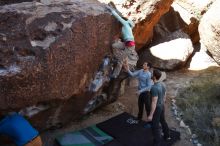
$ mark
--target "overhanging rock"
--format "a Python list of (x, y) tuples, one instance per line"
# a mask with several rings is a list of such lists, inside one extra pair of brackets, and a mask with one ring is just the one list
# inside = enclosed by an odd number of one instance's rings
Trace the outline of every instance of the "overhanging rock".
[(138, 50), (143, 47), (147, 44), (149, 44), (152, 38), (153, 34), (153, 28), (157, 23), (162, 15), (169, 11), (169, 9), (173, 1), (174, 0), (119, 0), (121, 1), (115, 0), (97, 0), (104, 3), (107, 3), (111, 1), (115, 4), (116, 8), (121, 12), (123, 16), (129, 19), (134, 21), (136, 25), (133, 31), (135, 39), (136, 46), (136, 50)]

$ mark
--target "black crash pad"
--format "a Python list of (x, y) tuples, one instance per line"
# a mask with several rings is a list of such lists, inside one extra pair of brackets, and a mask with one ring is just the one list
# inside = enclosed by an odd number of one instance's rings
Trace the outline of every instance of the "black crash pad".
[[(96, 125), (99, 128), (114, 138), (115, 139), (111, 142), (105, 145), (106, 146), (152, 146), (153, 144), (153, 138), (152, 131), (149, 125), (149, 123), (142, 121), (138, 123), (132, 122), (132, 119), (135, 119), (135, 117), (125, 112), (123, 113), (118, 115), (106, 121), (100, 123)], [(176, 131), (172, 130), (170, 130), (171, 136), (171, 140), (167, 142), (168, 141), (163, 141), (161, 142), (161, 146), (170, 146), (180, 139), (180, 133)]]

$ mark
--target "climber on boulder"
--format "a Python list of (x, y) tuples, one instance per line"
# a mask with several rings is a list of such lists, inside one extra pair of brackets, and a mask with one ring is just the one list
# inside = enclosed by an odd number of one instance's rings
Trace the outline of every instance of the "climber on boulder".
[(122, 35), (121, 39), (117, 39), (112, 45), (113, 50), (113, 54), (118, 61), (116, 66), (113, 72), (112, 76), (113, 78), (117, 78), (122, 68), (123, 63), (126, 59), (127, 60), (131, 70), (132, 69), (133, 70), (136, 65), (138, 58), (137, 52), (135, 50), (135, 42), (133, 34), (132, 29), (135, 25), (134, 24), (131, 20), (125, 20), (126, 18), (124, 19), (120, 16), (118, 14), (112, 6), (107, 5), (108, 10), (110, 10), (112, 14), (122, 25), (122, 29), (121, 33)]

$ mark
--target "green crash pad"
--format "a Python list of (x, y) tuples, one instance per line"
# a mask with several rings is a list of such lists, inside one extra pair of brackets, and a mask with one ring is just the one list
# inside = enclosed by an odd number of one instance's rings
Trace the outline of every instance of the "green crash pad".
[(78, 131), (74, 131), (72, 132), (66, 133), (57, 137), (56, 138), (56, 139), (60, 146), (101, 146), (113, 140), (113, 138), (95, 126), (91, 126), (84, 129), (82, 129)]

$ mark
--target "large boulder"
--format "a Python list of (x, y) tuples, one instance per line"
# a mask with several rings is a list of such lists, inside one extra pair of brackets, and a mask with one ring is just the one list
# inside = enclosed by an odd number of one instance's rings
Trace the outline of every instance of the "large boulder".
[(140, 54), (140, 58), (138, 64), (140, 67), (144, 62), (148, 62), (152, 63), (153, 67), (159, 68), (165, 70), (172, 70), (180, 68), (185, 65), (188, 58), (189, 58), (193, 51), (193, 46), (189, 36), (180, 30), (178, 30), (160, 39), (156, 44), (152, 44), (151, 48), (147, 48), (141, 53)]
[(177, 30), (178, 29), (182, 29), (185, 33), (189, 35), (194, 45), (195, 44), (199, 43), (200, 39), (198, 29), (199, 22), (203, 14), (207, 11), (211, 4), (212, 4), (213, 0), (209, 1), (205, 0), (206, 1), (186, 0), (187, 1), (181, 0), (176, 0), (171, 6), (170, 10), (160, 18), (160, 20), (154, 29), (154, 36), (153, 40), (155, 40), (162, 35), (167, 35), (167, 33), (171, 33)]
[[(168, 11), (173, 1), (174, 0), (148, 0), (150, 1), (142, 0), (124, 0), (120, 1), (116, 0), (111, 0), (119, 11), (121, 12), (123, 16), (129, 19), (135, 21), (136, 25), (133, 31), (134, 33), (136, 45), (136, 50), (138, 50), (147, 44), (149, 44), (152, 38), (153, 34), (153, 28), (155, 24), (159, 21), (160, 17)], [(108, 3), (110, 0), (102, 0), (98, 0), (101, 2)]]
[[(183, 6), (176, 2), (174, 2), (169, 12), (163, 16), (165, 18), (161, 18), (160, 22), (161, 21), (167, 25), (164, 25), (169, 27), (168, 28), (168, 30), (176, 28), (182, 29), (183, 31), (184, 32), (189, 35), (193, 43), (194, 44), (198, 43), (200, 38), (199, 37), (198, 29), (199, 21), (197, 17), (192, 14), (191, 13), (188, 9), (184, 8)], [(176, 25), (172, 28), (168, 26), (170, 26), (171, 26), (170, 22), (172, 22), (173, 25)]]
[[(49, 119), (48, 117), (52, 116), (51, 119), (59, 119), (67, 121), (79, 115), (87, 102), (92, 98), (92, 94), (87, 95), (85, 92), (90, 83), (94, 74), (98, 68), (105, 54), (110, 53), (112, 36), (120, 31), (119, 25), (106, 9), (105, 5), (96, 1), (86, 0), (66, 0), (64, 1), (54, 1), (51, 3), (26, 2), (22, 3), (0, 6), (0, 96), (0, 110), (16, 110), (40, 103), (48, 105), (53, 108), (53, 111), (49, 110), (43, 115), (36, 116), (34, 121), (46, 123), (43, 119)], [(67, 113), (71, 114), (68, 117)]]
[(154, 30), (152, 43), (158, 43), (156, 42), (163, 38), (178, 30), (183, 28), (185, 24), (181, 17), (179, 13), (175, 11), (173, 7), (171, 7), (169, 11), (160, 18), (159, 22), (155, 25)]
[(201, 42), (208, 50), (210, 52), (217, 63), (220, 64), (220, 27), (220, 1), (215, 1), (205, 15), (202, 17), (201, 22), (199, 25), (199, 30), (201, 41)]
[(160, 20), (156, 26), (155, 27), (154, 36), (153, 40), (157, 39), (158, 35), (167, 35), (167, 33), (173, 32), (177, 30), (178, 29), (182, 29), (185, 33), (189, 35), (193, 43), (194, 44), (198, 43), (200, 39), (198, 29), (199, 22), (202, 16), (208, 9), (213, 2), (215, 0), (206, 0), (202, 1), (192, 0), (176, 0), (171, 6), (170, 10), (160, 18)]

